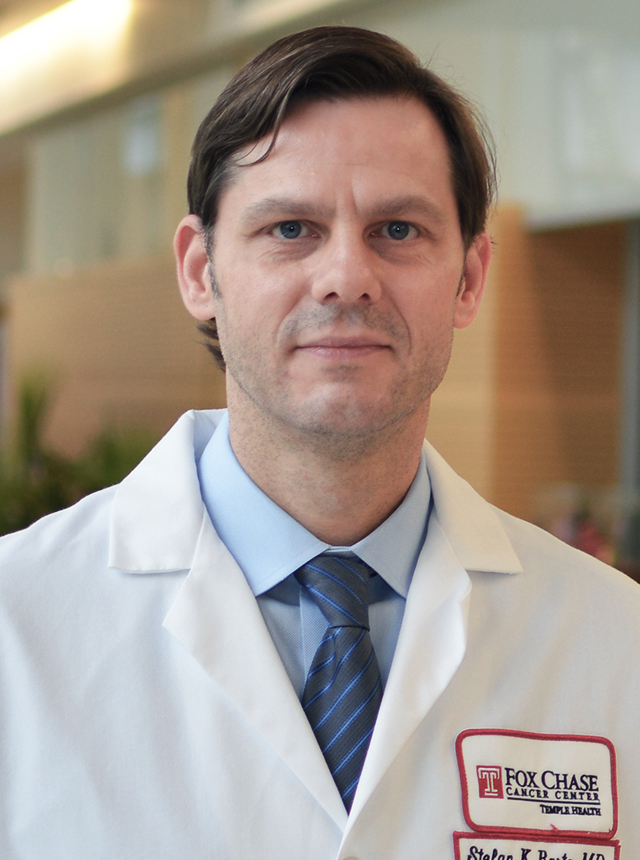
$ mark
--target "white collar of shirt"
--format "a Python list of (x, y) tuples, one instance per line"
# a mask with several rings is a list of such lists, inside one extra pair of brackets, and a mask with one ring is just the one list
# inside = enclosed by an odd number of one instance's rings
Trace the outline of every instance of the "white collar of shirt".
[[(198, 472), (203, 499), (216, 530), (244, 573), (255, 597), (277, 585), (306, 562), (323, 552), (337, 548), (318, 539), (267, 496), (249, 477), (236, 459), (229, 440), (228, 419), (226, 413), (205, 448), (198, 464)], [(416, 561), (426, 535), (431, 490), (423, 453), (416, 476), (402, 503), (377, 529), (353, 546), (338, 549), (354, 552), (377, 572), (397, 594), (406, 598)]]

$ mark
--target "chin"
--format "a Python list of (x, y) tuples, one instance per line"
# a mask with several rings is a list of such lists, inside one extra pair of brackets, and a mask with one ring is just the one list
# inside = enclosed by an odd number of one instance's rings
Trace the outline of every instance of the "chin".
[(415, 407), (406, 405), (402, 408), (388, 402), (364, 402), (353, 397), (348, 397), (329, 401), (314, 401), (301, 404), (293, 414), (289, 413), (289, 420), (302, 435), (314, 437), (339, 447), (363, 444), (370, 446), (373, 438), (381, 434), (386, 436), (386, 431), (392, 431), (406, 418), (415, 411)]

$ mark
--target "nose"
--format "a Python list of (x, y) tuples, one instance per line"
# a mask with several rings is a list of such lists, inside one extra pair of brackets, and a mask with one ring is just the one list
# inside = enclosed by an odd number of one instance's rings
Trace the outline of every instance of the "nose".
[(317, 266), (311, 288), (311, 293), (316, 302), (375, 303), (381, 298), (382, 290), (378, 259), (364, 237), (354, 232), (331, 237), (316, 258)]

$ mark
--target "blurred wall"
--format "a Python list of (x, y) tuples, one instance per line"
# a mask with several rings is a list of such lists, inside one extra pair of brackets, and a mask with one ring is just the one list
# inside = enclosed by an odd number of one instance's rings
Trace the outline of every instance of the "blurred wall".
[[(640, 5), (630, 0), (569, 0), (565, 3), (493, 0), (171, 0), (154, 3), (132, 0), (132, 15), (108, 53), (74, 51), (72, 63), (42, 60), (19, 80), (6, 78), (0, 105), (0, 282), (18, 267), (3, 301), (12, 336), (1, 367), (14, 390), (22, 372), (43, 364), (57, 381), (59, 397), (49, 436), (57, 447), (76, 450), (104, 422), (136, 421), (162, 431), (185, 407), (223, 404), (222, 381), (210, 364), (190, 318), (179, 304), (169, 252), (173, 228), (186, 209), (184, 184), (190, 143), (198, 123), (235, 69), (277, 35), (316, 23), (340, 22), (372, 27), (398, 37), (479, 104), (496, 138), (501, 176), (500, 205), (492, 227), (497, 256), (480, 316), (472, 328), (457, 334), (450, 372), (434, 400), (429, 436), (449, 459), (485, 496), (526, 517), (537, 485), (562, 480), (606, 485), (619, 479), (621, 427), (629, 398), (621, 396), (622, 359), (634, 329), (622, 330), (630, 267), (625, 223), (640, 216)], [(28, 20), (28, 8), (51, 8), (55, 2), (7, 2), (15, 17), (0, 17), (0, 37), (14, 19)], [(8, 151), (14, 152), (10, 170), (2, 172)]]
[(56, 398), (45, 440), (60, 452), (76, 455), (104, 427), (133, 427), (152, 431), (160, 437), (183, 411), (224, 403), (224, 378), (203, 345), (193, 320), (183, 308), (175, 283), (174, 258), (164, 255), (150, 259), (126, 262), (118, 261), (83, 267), (75, 273), (19, 276), (11, 282), (8, 305), (10, 375), (16, 385), (23, 374), (37, 372), (47, 379)]
[(491, 226), (496, 251), (479, 316), (472, 326), (457, 333), (449, 374), (434, 397), (427, 436), (476, 489), (500, 507), (525, 518), (533, 517), (536, 497), (546, 487), (560, 482), (607, 489), (618, 481), (619, 450), (618, 441), (621, 413), (621, 315), (625, 285), (626, 225), (619, 223), (531, 233), (517, 207), (499, 208)]

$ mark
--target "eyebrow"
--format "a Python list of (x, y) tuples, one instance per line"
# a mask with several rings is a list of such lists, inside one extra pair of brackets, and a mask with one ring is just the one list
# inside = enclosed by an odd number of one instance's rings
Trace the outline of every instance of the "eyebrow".
[(328, 217), (332, 214), (331, 210), (293, 197), (284, 197), (270, 196), (246, 207), (243, 214), (243, 221), (250, 221), (257, 220), (265, 216), (285, 214), (289, 217), (311, 217), (315, 216)]
[(387, 217), (401, 217), (413, 213), (423, 214), (439, 225), (445, 225), (448, 220), (446, 213), (438, 204), (420, 195), (404, 195), (398, 197), (380, 198), (373, 203), (369, 210), (372, 215), (379, 213)]
[[(448, 220), (446, 213), (438, 204), (420, 195), (408, 195), (376, 199), (364, 212), (366, 218), (400, 218), (412, 213), (423, 214), (438, 226), (444, 226)], [(293, 197), (270, 196), (248, 206), (243, 213), (243, 220), (249, 223), (267, 216), (281, 216), (307, 218), (319, 217), (328, 218), (333, 215), (333, 209)]]

